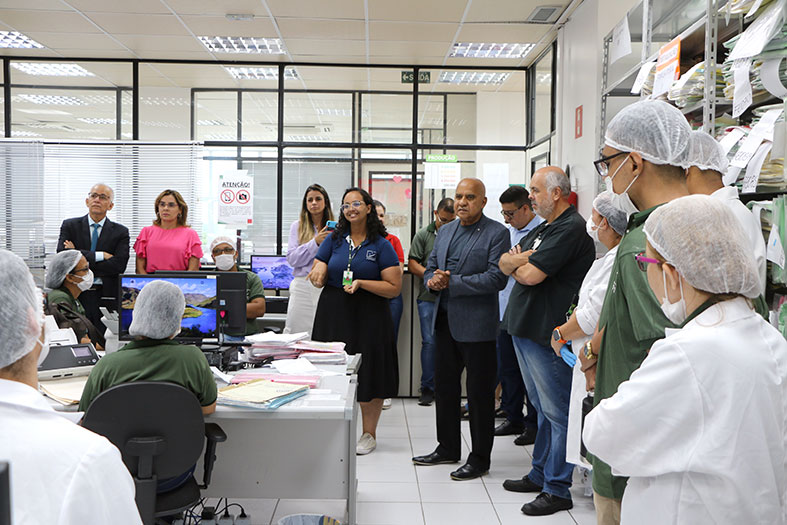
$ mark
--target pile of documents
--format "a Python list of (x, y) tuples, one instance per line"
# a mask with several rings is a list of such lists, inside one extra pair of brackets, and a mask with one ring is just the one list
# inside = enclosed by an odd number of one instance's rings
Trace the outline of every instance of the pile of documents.
[(85, 374), (84, 376), (70, 377), (60, 379), (41, 381), (39, 383), (39, 390), (48, 397), (66, 406), (78, 404), (88, 378)]
[(223, 405), (236, 406), (267, 410), (273, 410), (293, 400), (303, 396), (308, 392), (310, 386), (277, 382), (266, 379), (256, 379), (245, 383), (228, 386), (219, 390), (217, 403)]
[[(774, 0), (730, 0), (725, 7), (721, 9), (722, 14), (729, 12), (731, 14), (745, 14), (748, 16), (755, 16), (761, 12), (764, 8)], [(755, 11), (752, 13), (752, 9)]]
[(266, 379), (273, 382), (277, 382), (301, 385), (305, 385), (311, 388), (316, 388), (320, 380), (320, 375), (292, 375), (288, 374), (274, 373), (269, 370), (263, 369), (252, 369), (236, 373), (231, 380), (231, 384), (240, 384), (259, 379)]
[(342, 342), (320, 342), (307, 340), (308, 334), (304, 332), (299, 334), (275, 334), (269, 332), (264, 334), (257, 334), (247, 338), (253, 343), (249, 353), (248, 360), (252, 363), (269, 362), (273, 360), (290, 359), (295, 359), (299, 357), (304, 357), (314, 363), (321, 364), (345, 364), (347, 360), (347, 355), (344, 349), (346, 344)]
[[(705, 78), (705, 62), (703, 61), (696, 64), (680, 77), (671, 87), (668, 93), (668, 100), (672, 101), (677, 107), (682, 108), (700, 101), (704, 98)], [(722, 66), (716, 65), (716, 90), (715, 97), (724, 97), (725, 81), (722, 72)]]

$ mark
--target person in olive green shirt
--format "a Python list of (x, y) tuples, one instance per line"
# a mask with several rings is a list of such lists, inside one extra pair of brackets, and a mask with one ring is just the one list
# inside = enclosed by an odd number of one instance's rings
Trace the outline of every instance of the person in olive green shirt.
[(251, 335), (259, 332), (254, 321), (265, 314), (266, 306), (264, 295), (264, 288), (260, 278), (253, 272), (246, 270), (240, 270), (237, 265), (237, 251), (233, 245), (234, 241), (231, 237), (219, 236), (211, 242), (211, 253), (217, 269), (221, 271), (243, 271), (246, 275), (246, 313), (247, 319), (245, 333), (225, 332), (225, 340), (243, 340), (245, 335)]
[(441, 226), (455, 220), (454, 201), (450, 198), (444, 198), (438, 204), (437, 209), (433, 212), (435, 219), (432, 223), (418, 231), (412, 240), (408, 260), (408, 269), (418, 283), (419, 293), (417, 297), (417, 304), (421, 330), (422, 345), (421, 350), (421, 394), (419, 400), (419, 405), (430, 406), (434, 398), (434, 361), (435, 345), (431, 328), (431, 321), (434, 310), (435, 294), (426, 288), (423, 281), (423, 277), (428, 258), (433, 249), (437, 233)]
[[(613, 190), (613, 205), (630, 215), (627, 229), (618, 248), (596, 333), (585, 349), (577, 349), (589, 389), (595, 384), (594, 405), (612, 396), (641, 364), (653, 343), (665, 336), (665, 328), (677, 327), (666, 316), (648, 284), (646, 274), (637, 267), (635, 256), (645, 250), (644, 222), (652, 211), (662, 204), (688, 194), (685, 182), (684, 165), (687, 158), (687, 145), (691, 128), (679, 110), (661, 101), (641, 101), (626, 107), (613, 118), (607, 128), (602, 156), (595, 164), (599, 175), (607, 179), (607, 187)], [(610, 467), (590, 454), (593, 471), (594, 501), (599, 525), (618, 524), (620, 520), (620, 505), (628, 478), (612, 476)]]

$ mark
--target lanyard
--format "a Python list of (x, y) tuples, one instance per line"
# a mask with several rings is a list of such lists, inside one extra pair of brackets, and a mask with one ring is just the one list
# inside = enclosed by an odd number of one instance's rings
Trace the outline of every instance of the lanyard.
[(354, 245), (351, 237), (348, 235), (349, 247), (349, 251), (348, 260), (347, 271), (350, 271), (352, 261), (360, 250), (363, 244), (363, 242), (357, 247), (353, 250)]

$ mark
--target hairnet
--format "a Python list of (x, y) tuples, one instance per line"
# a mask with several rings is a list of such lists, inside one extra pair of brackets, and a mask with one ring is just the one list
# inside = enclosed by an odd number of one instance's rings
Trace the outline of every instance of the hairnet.
[(652, 212), (644, 224), (644, 232), (648, 241), (655, 250), (681, 274), (690, 285), (699, 290), (715, 294), (735, 293), (751, 298), (760, 294), (760, 284), (757, 266), (751, 253), (750, 242), (736, 216), (723, 202), (706, 195), (691, 195), (676, 199)]
[(210, 249), (211, 255), (217, 245), (225, 243), (230, 245), (234, 249), (236, 245), (236, 239), (226, 236), (219, 236), (212, 241), (210, 245)]
[(628, 222), (628, 218), (626, 213), (616, 208), (612, 204), (610, 189), (599, 194), (594, 200), (592, 206), (602, 217), (604, 217), (615, 232), (622, 236), (626, 230)]
[(50, 289), (55, 289), (61, 287), (66, 277), (77, 265), (82, 256), (80, 251), (71, 249), (62, 251), (56, 254), (50, 262), (45, 281), (45, 286)]
[(728, 161), (726, 156), (722, 147), (715, 138), (706, 132), (701, 130), (695, 130), (690, 134), (685, 167), (689, 167), (694, 166), (702, 170), (712, 170), (724, 175), (728, 168)]
[(0, 249), (0, 369), (11, 365), (33, 350), (35, 343), (40, 337), (43, 318), (43, 308), (41, 292), (35, 286), (31, 273), (21, 258), (9, 251)]
[(605, 144), (620, 151), (639, 153), (645, 160), (661, 165), (685, 166), (686, 150), (691, 128), (683, 114), (675, 107), (663, 101), (643, 100), (625, 107), (609, 122), (605, 135)]
[(172, 283), (159, 280), (154, 280), (145, 285), (137, 296), (133, 311), (133, 318), (129, 330), (129, 334), (136, 337), (146, 337), (152, 339), (168, 339), (179, 332), (185, 308), (185, 298), (179, 287)]

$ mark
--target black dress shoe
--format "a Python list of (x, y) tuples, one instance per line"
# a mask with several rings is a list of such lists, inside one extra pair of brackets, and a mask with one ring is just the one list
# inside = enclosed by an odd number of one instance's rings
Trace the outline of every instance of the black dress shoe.
[(518, 446), (522, 446), (534, 444), (536, 437), (537, 429), (531, 427), (527, 427), (514, 441), (514, 444)]
[(468, 463), (467, 463), (454, 471), (450, 474), (451, 479), (459, 481), (470, 480), (478, 478), (488, 473), (488, 469), (483, 469), (474, 466)]
[(494, 433), (495, 436), (499, 436), (516, 435), (522, 434), (525, 430), (523, 425), (519, 425), (515, 424), (508, 420), (506, 420), (495, 428)]
[(443, 464), (458, 463), (460, 459), (454, 459), (446, 457), (442, 455), (435, 451), (430, 454), (420, 456), (416, 456), (412, 458), (413, 463), (419, 465), (428, 465), (426, 466)]
[(421, 392), (418, 402), (419, 406), (430, 406), (434, 400), (434, 393), (432, 390), (424, 388)]
[(541, 492), (542, 488), (542, 485), (537, 484), (529, 479), (527, 475), (518, 480), (505, 480), (503, 484), (503, 488), (508, 491), (523, 493), (537, 492)]
[(531, 502), (524, 505), (521, 510), (524, 514), (532, 516), (541, 516), (550, 515), (563, 510), (570, 510), (573, 506), (573, 501), (569, 498), (563, 498), (547, 493), (542, 492)]

